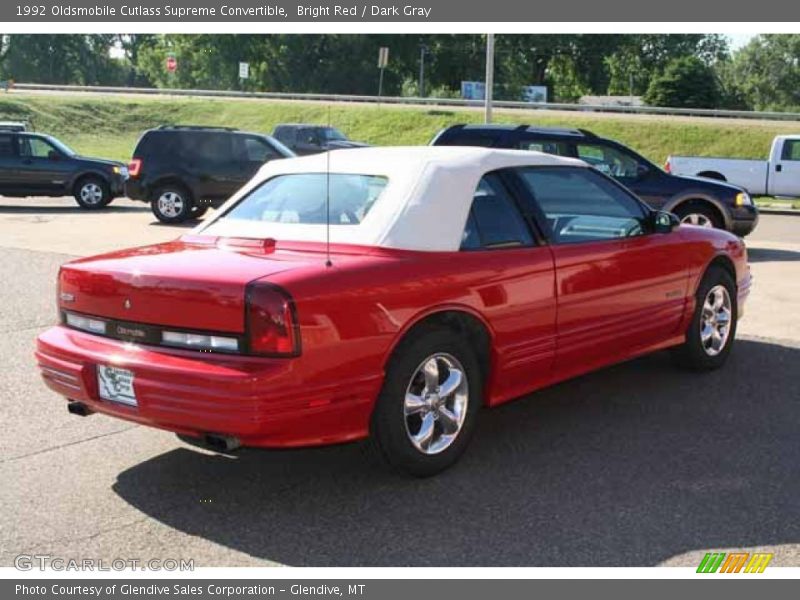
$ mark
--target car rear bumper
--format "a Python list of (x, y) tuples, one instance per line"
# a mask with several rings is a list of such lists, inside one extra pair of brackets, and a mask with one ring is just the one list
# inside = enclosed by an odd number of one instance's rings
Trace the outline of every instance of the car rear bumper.
[[(295, 360), (200, 354), (196, 352), (133, 345), (57, 326), (41, 334), (37, 340), (36, 358), (45, 384), (68, 400), (81, 403), (92, 411), (190, 436), (200, 437), (210, 434), (236, 437), (243, 446), (278, 447), (314, 446), (350, 441), (367, 436), (371, 408), (381, 384), (381, 376), (365, 377), (355, 381), (338, 381), (333, 385), (309, 386), (298, 377)], [(101, 399), (98, 392), (97, 364), (109, 364), (132, 371), (138, 406), (133, 407)]]
[(129, 178), (124, 185), (124, 193), (127, 198), (134, 200), (149, 202), (149, 191), (146, 186), (144, 186), (140, 180), (136, 178)]

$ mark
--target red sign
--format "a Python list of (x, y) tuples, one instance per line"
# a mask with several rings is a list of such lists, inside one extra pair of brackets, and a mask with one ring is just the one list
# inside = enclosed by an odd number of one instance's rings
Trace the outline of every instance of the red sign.
[(171, 56), (166, 58), (166, 68), (168, 72), (173, 73), (176, 71), (177, 67), (177, 61), (175, 57)]

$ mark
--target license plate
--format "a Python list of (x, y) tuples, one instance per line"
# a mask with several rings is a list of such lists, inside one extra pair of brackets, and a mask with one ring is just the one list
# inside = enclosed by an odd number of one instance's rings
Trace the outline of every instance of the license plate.
[(97, 371), (99, 396), (103, 399), (131, 406), (137, 406), (137, 401), (134, 386), (134, 373), (129, 370), (107, 365), (97, 365)]

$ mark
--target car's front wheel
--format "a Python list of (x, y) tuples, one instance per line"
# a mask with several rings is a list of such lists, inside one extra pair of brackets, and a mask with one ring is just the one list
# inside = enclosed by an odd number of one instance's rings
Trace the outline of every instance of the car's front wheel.
[(175, 224), (185, 221), (193, 216), (193, 210), (194, 204), (190, 194), (186, 189), (181, 186), (175, 185), (166, 185), (158, 187), (154, 192), (151, 203), (151, 208), (153, 213), (159, 221), (169, 224)]
[(674, 212), (679, 218), (682, 224), (694, 225), (702, 227), (724, 229), (724, 224), (720, 218), (719, 214), (712, 208), (704, 204), (697, 202), (688, 202), (676, 208)]
[(113, 199), (108, 185), (102, 178), (89, 176), (79, 180), (74, 189), (74, 198), (81, 208), (92, 210), (98, 209), (107, 206)]
[(733, 346), (737, 325), (737, 316), (738, 312), (735, 280), (727, 270), (715, 265), (708, 269), (698, 288), (695, 299), (695, 310), (683, 345), (674, 350), (674, 355), (680, 365), (697, 370), (711, 370), (721, 367), (725, 362)]
[(454, 331), (436, 328), (414, 335), (396, 350), (387, 369), (384, 385), (373, 413), (371, 428), (372, 441), (380, 455), (393, 467), (410, 474), (422, 477), (433, 475), (451, 466), (463, 453), (470, 439), (482, 400), (482, 379), (478, 360), (466, 340)]

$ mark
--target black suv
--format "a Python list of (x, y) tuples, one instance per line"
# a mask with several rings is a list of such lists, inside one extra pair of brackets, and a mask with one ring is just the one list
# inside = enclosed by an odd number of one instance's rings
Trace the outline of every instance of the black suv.
[(331, 150), (367, 146), (367, 144), (350, 140), (340, 131), (334, 127), (308, 124), (281, 124), (275, 127), (272, 135), (282, 143), (299, 155), (305, 155), (319, 153)]
[(122, 194), (126, 169), (123, 163), (102, 159), (83, 157), (55, 138), (49, 135), (19, 131), (0, 131), (0, 195), (14, 197), (39, 196), (73, 196), (81, 207), (87, 209), (97, 209), (105, 206)]
[(126, 195), (131, 199), (149, 202), (155, 216), (162, 222), (175, 223), (202, 216), (209, 207), (219, 206), (255, 175), (259, 168), (269, 161), (294, 156), (293, 152), (276, 140), (263, 134), (250, 133), (228, 128), (185, 126), (163, 126), (145, 132), (139, 140), (128, 168), (129, 176), (125, 186)]
[(456, 125), (439, 132), (431, 142), (432, 145), (479, 146), (539, 151), (557, 155), (578, 158), (622, 183), (655, 209), (668, 211), (677, 215), (682, 222), (725, 229), (741, 236), (749, 234), (757, 224), (758, 212), (750, 197), (744, 189), (725, 183), (706, 179), (671, 175), (629, 148), (615, 141), (599, 137), (584, 129), (567, 129), (506, 125)]

